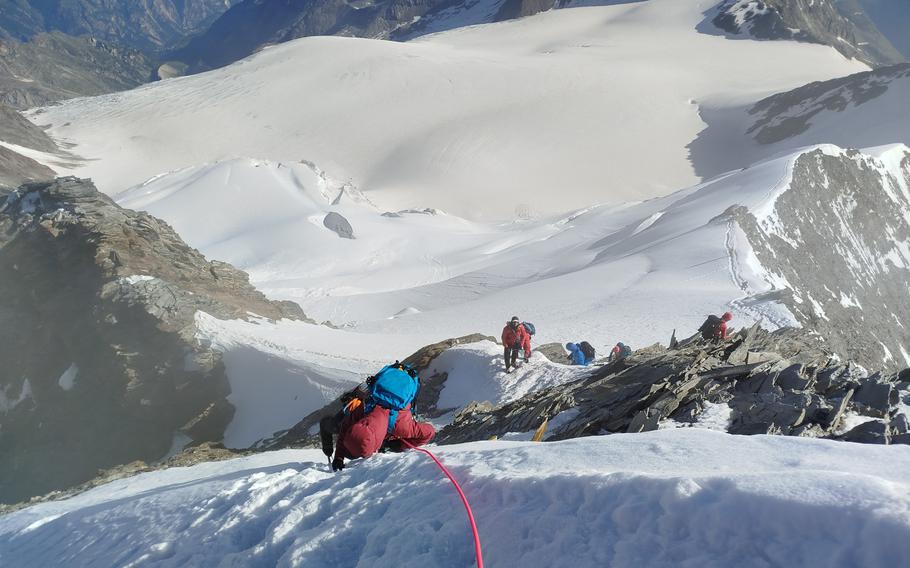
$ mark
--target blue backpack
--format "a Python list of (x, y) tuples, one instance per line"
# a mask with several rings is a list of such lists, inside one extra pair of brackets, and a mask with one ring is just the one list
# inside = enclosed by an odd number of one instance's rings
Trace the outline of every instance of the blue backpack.
[(398, 411), (407, 407), (416, 397), (419, 387), (418, 373), (409, 366), (396, 362), (395, 364), (385, 366), (377, 373), (373, 379), (369, 397), (365, 406), (365, 412), (369, 414), (377, 405), (390, 410), (388, 432), (392, 432), (397, 420)]
[(522, 326), (523, 326), (530, 336), (534, 336), (536, 334), (536, 330), (535, 325), (529, 322), (522, 322)]

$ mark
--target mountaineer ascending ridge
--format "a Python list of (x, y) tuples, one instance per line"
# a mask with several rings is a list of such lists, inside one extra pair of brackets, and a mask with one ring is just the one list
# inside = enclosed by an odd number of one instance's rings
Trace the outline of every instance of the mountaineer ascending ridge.
[(513, 316), (506, 326), (503, 328), (501, 337), (504, 350), (505, 369), (507, 373), (510, 372), (511, 368), (516, 366), (519, 351), (523, 349), (525, 362), (530, 358), (531, 350), (531, 334), (525, 324), (521, 322), (517, 316)]
[(713, 315), (709, 315), (703, 324), (698, 329), (703, 339), (717, 342), (725, 340), (727, 335), (727, 322), (733, 319), (733, 314), (728, 311), (720, 317)]
[[(320, 421), (320, 430), (323, 452), (330, 458), (334, 449), (333, 472), (344, 468), (344, 458), (367, 458), (384, 446), (393, 451), (402, 451), (402, 440), (413, 447), (427, 444), (436, 435), (432, 424), (419, 422), (414, 419), (413, 409), (419, 386), (418, 374), (410, 366), (397, 362), (382, 369), (367, 381), (367, 390), (358, 388), (342, 397), (345, 406), (343, 410), (335, 415), (324, 418)], [(332, 439), (334, 434), (338, 435), (337, 446), (333, 448)]]

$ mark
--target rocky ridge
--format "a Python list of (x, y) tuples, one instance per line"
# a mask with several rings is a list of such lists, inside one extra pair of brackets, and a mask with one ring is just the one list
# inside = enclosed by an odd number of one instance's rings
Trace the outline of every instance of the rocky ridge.
[(122, 209), (85, 179), (61, 178), (55, 181), (27, 184), (7, 196), (0, 208), (0, 331), (0, 450), (5, 457), (0, 464), (0, 502), (13, 502), (91, 479), (97, 470), (138, 460), (153, 462), (186, 444), (220, 440), (234, 410), (225, 397), (231, 392), (220, 354), (196, 339), (195, 317), (198, 310), (220, 318), (244, 318), (251, 314), (273, 319), (305, 317), (296, 304), (270, 301), (252, 287), (246, 274), (225, 263), (207, 260), (197, 251), (187, 246), (168, 224), (147, 214)]
[(910, 394), (910, 371), (887, 375), (869, 373), (855, 364), (838, 360), (817, 335), (789, 328), (770, 333), (756, 326), (736, 334), (730, 342), (718, 346), (695, 341), (669, 349), (657, 346), (642, 349), (625, 361), (594, 368), (586, 377), (573, 383), (535, 393), (496, 408), (480, 403), (467, 406), (438, 434), (439, 443), (456, 443), (486, 439), (512, 432), (534, 432), (542, 423), (562, 415), (544, 440), (557, 440), (610, 433), (651, 431), (669, 425), (678, 426), (697, 425), (708, 407), (721, 405), (729, 410), (729, 419), (721, 426), (732, 434), (772, 434), (816, 437), (868, 443), (910, 443), (906, 406), (900, 399)]
[[(858, 151), (823, 147), (802, 153), (793, 164), (788, 187), (779, 194), (770, 210), (756, 213), (739, 206), (728, 211), (725, 220), (731, 224), (730, 235), (741, 229), (773, 289), (736, 302), (741, 309), (748, 310), (750, 302), (775, 293), (802, 326), (820, 334), (833, 352), (870, 368), (897, 371), (910, 365), (910, 355), (904, 346), (910, 343), (905, 322), (910, 322), (910, 310), (907, 305), (907, 286), (910, 281), (910, 149), (897, 145), (885, 155), (891, 165)], [(731, 259), (744, 254), (730, 246)], [(749, 286), (741, 281), (744, 291)]]

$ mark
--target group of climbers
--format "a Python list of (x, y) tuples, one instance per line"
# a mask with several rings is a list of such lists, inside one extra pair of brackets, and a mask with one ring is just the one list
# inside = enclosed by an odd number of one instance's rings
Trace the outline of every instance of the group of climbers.
[[(510, 372), (510, 368), (515, 366), (519, 347), (523, 349), (527, 360), (530, 354), (530, 337), (533, 333), (533, 325), (529, 334), (524, 328), (532, 324), (522, 323), (518, 317), (513, 317), (503, 330), (502, 337), (505, 353), (505, 364), (506, 372)], [(709, 315), (698, 331), (702, 339), (706, 341), (724, 341), (727, 336), (727, 324), (733, 317), (732, 312), (725, 312), (722, 316)], [(596, 352), (594, 347), (587, 341), (565, 343), (565, 348), (568, 352), (567, 359), (571, 365), (588, 366), (595, 360)], [(608, 364), (626, 360), (632, 353), (632, 348), (620, 341), (613, 347), (607, 360)]]
[[(432, 424), (417, 421), (415, 405), (420, 384), (418, 373), (410, 366), (397, 361), (384, 367), (364, 383), (341, 397), (342, 410), (320, 420), (320, 434), (323, 452), (330, 459), (333, 472), (345, 468), (345, 459), (366, 458), (380, 451), (401, 451), (408, 447), (416, 447), (428, 443), (436, 435)], [(519, 353), (523, 354), (524, 361), (528, 361), (531, 354), (531, 338), (536, 332), (534, 325), (513, 316), (502, 330), (502, 341), (506, 373), (517, 367)], [(710, 315), (698, 330), (701, 340), (717, 342), (724, 341), (727, 336), (727, 323), (734, 318), (730, 311), (720, 316)], [(565, 343), (570, 364), (588, 366), (595, 360), (595, 348), (587, 341)], [(623, 361), (632, 354), (631, 348), (619, 341), (612, 349), (606, 362), (613, 363)]]

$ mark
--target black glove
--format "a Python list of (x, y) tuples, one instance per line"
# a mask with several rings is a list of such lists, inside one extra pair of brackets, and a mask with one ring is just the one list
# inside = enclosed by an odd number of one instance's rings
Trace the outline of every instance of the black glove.
[(335, 472), (343, 470), (345, 466), (343, 457), (336, 457), (332, 462), (332, 468), (333, 472)]

